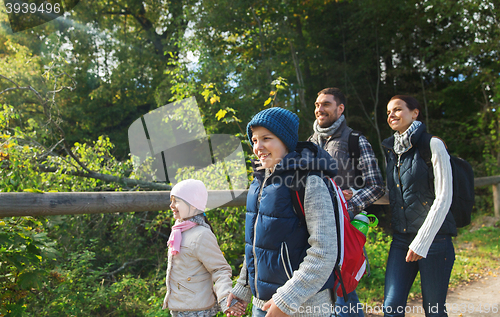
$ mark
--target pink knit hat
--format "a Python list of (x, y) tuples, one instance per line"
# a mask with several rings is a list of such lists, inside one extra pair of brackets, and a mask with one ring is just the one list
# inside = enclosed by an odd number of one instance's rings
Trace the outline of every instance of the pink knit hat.
[(183, 200), (194, 207), (202, 212), (206, 209), (206, 206), (208, 198), (208, 193), (206, 188), (203, 182), (199, 180), (192, 179), (188, 179), (178, 183), (173, 187), (171, 191), (171, 195), (179, 198)]

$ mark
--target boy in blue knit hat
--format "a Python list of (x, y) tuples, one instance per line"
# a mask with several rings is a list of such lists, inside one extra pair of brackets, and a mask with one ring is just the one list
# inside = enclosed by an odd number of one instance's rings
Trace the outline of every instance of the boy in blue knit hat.
[[(334, 176), (336, 172), (329, 169), (336, 164), (328, 154), (310, 142), (298, 142), (299, 117), (286, 109), (275, 107), (261, 111), (252, 118), (247, 127), (247, 133), (257, 159), (254, 163), (254, 180), (250, 186), (247, 198), (247, 208), (245, 228), (245, 259), (239, 278), (227, 300), (235, 298), (245, 305), (251, 300), (253, 304), (252, 316), (305, 316), (328, 317), (332, 314), (333, 303), (328, 289), (333, 287), (332, 271), (337, 257), (337, 240), (334, 210), (328, 188), (317, 173)], [(286, 187), (297, 173), (303, 170), (317, 172), (307, 175), (304, 200), (305, 220), (294, 212), (290, 188)], [(240, 316), (244, 311), (232, 315)]]

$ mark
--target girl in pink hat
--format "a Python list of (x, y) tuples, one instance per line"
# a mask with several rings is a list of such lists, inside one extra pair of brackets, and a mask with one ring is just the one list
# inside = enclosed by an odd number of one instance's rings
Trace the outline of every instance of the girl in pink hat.
[(208, 197), (208, 193), (202, 181), (191, 179), (180, 182), (173, 187), (170, 196), (171, 202), (170, 206), (175, 220), (168, 243), (169, 247), (168, 254), (168, 264), (166, 276), (167, 293), (163, 303), (163, 309), (168, 308), (173, 317), (213, 317), (222, 309), (226, 312), (236, 312), (243, 309), (239, 303), (232, 307), (227, 308), (226, 300), (232, 288), (231, 276), (232, 272), (219, 247), (213, 231), (204, 214)]

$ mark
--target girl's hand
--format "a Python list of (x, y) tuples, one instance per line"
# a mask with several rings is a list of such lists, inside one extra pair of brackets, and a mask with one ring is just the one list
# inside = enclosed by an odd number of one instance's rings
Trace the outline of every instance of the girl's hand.
[(415, 253), (413, 250), (409, 249), (406, 258), (406, 262), (410, 262), (417, 261), (423, 258), (423, 257)]
[[(231, 293), (230, 293), (227, 299), (227, 306), (229, 307), (227, 311), (226, 310), (226, 315), (227, 317), (234, 316), (241, 316), (245, 313), (248, 303), (236, 297)], [(238, 300), (239, 301), (232, 306), (231, 307), (231, 303), (233, 300), (234, 299)]]
[(267, 311), (266, 317), (285, 317), (289, 316), (280, 310), (275, 304), (273, 299), (271, 299), (263, 306), (263, 310), (266, 311)]

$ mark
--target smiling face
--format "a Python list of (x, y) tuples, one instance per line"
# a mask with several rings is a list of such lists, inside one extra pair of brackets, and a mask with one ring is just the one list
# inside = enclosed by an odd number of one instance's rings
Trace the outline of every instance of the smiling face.
[(190, 218), (190, 217), (194, 216), (194, 210), (195, 208), (188, 204), (183, 200), (174, 196), (171, 196), (171, 202), (170, 207), (173, 213), (173, 215), (174, 219), (178, 220)]
[(285, 157), (288, 152), (286, 147), (284, 143), (274, 134), (266, 128), (259, 126), (251, 127), (252, 131), (253, 152), (258, 158), (264, 168), (273, 168), (277, 164)]
[(390, 127), (395, 131), (402, 133), (406, 131), (410, 126), (417, 118), (420, 110), (416, 109), (410, 110), (404, 101), (399, 99), (394, 99), (389, 102), (387, 106), (387, 121)]
[(342, 114), (344, 110), (344, 104), (338, 105), (333, 95), (329, 94), (320, 94), (317, 98), (315, 104), (315, 114), (318, 124), (322, 128), (326, 128), (331, 126)]

